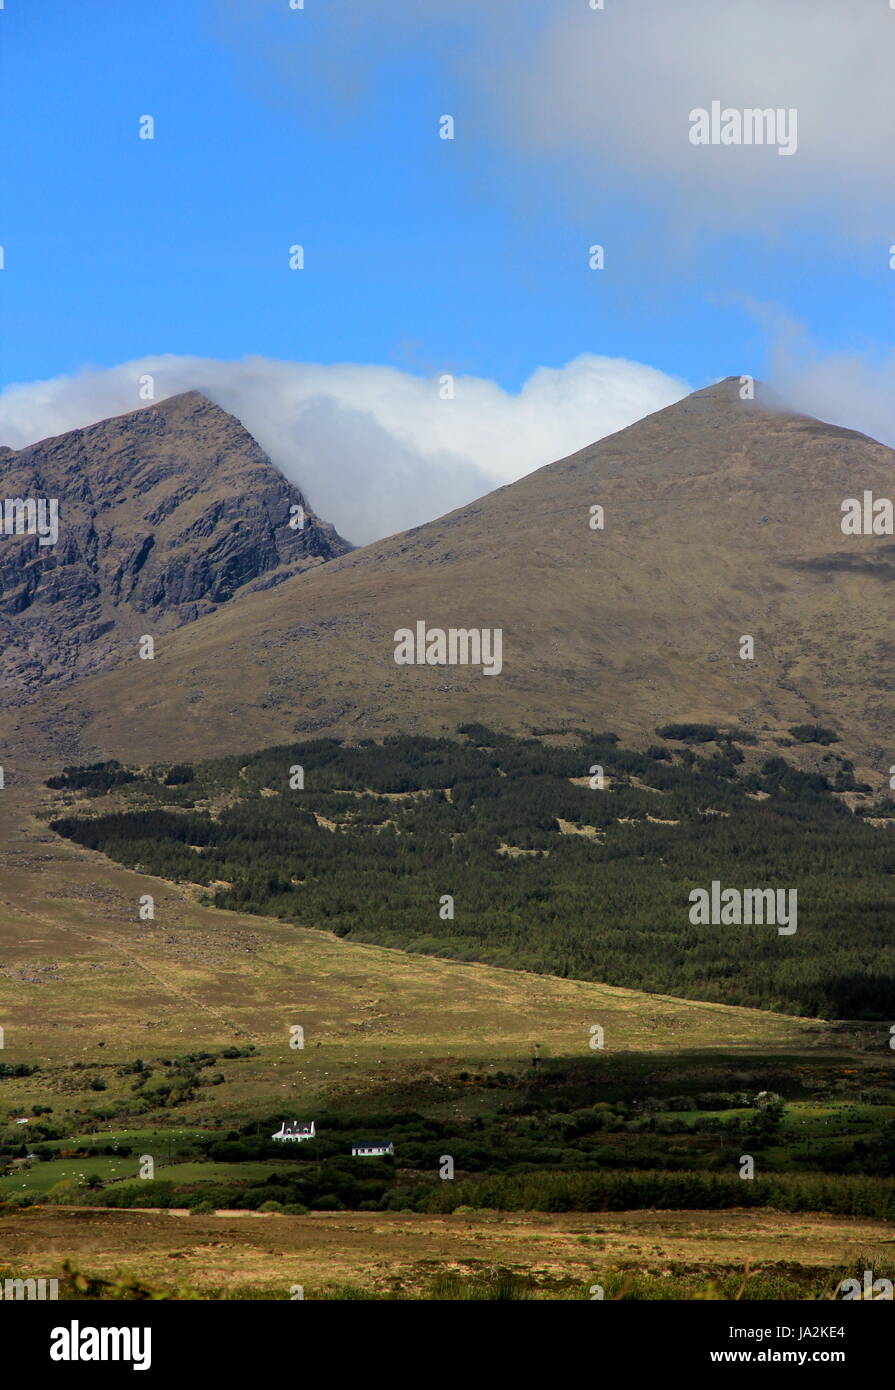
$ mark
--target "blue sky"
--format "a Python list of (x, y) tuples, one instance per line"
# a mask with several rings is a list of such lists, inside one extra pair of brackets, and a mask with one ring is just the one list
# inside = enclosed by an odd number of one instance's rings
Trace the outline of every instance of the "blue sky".
[[(691, 228), (683, 245), (662, 201), (621, 176), (566, 197), (549, 159), (507, 146), (486, 123), (462, 76), (462, 46), (477, 26), (459, 20), (450, 42), (422, 21), (371, 53), (361, 96), (342, 98), (316, 79), (281, 92), (243, 47), (251, 19), (233, 18), (238, 7), (185, 0), (24, 4), (8, 0), (2, 18), (3, 66), (3, 382), (23, 382), (161, 352), (230, 358), (253, 353), (296, 360), (388, 363), (414, 371), (456, 370), (486, 376), (512, 390), (534, 369), (593, 351), (642, 361), (697, 384), (734, 371), (766, 372), (767, 330), (747, 305), (774, 306), (803, 325), (820, 351), (862, 347), (891, 333), (894, 282), (878, 240), (843, 239), (814, 206), (782, 228)], [(256, 37), (292, 53), (296, 64), (338, 63), (343, 54), (333, 32), (356, 5), (307, 0), (303, 12), (260, 2), (240, 8), (256, 14)], [(608, 267), (600, 274), (587, 269), (587, 246), (605, 243)], [(289, 272), (286, 248), (295, 241), (306, 246), (306, 271)], [(449, 111), (457, 122), (454, 142), (438, 139), (438, 118)], [(138, 117), (154, 115), (156, 139), (138, 140)], [(540, 9), (522, 5), (518, 13), (534, 30)]]
[[(307, 405), (273, 396), (260, 363), (359, 364), (426, 381), (450, 372), (480, 383), (478, 433), (449, 432), (425, 467), (466, 477), (459, 493), (443, 488), (392, 519), (407, 524), (584, 443), (725, 374), (747, 372), (786, 387), (797, 405), (895, 440), (895, 360), (891, 347), (895, 286), (888, 250), (895, 241), (895, 13), (879, 0), (728, 0), (606, 0), (598, 13), (584, 0), (452, 0), (450, 7), (405, 0), (309, 0), (297, 11), (285, 0), (7, 1), (0, 15), (2, 140), (0, 440), (17, 443), (132, 407), (136, 363), (166, 359), (162, 394), (217, 378), (211, 364), (256, 359), (250, 378), (219, 380), (219, 403), (237, 409), (284, 470), (315, 469), (299, 445), (312, 436), (331, 460), (363, 439), (360, 378), (336, 374), (315, 390), (336, 400), (339, 428), (308, 433)], [(768, 149), (693, 149), (687, 113), (712, 101), (798, 108), (799, 150), (792, 159)], [(506, 425), (507, 458), (491, 459), (508, 398), (517, 399), (534, 372), (575, 368), (539, 394), (541, 417), (519, 409)], [(425, 453), (426, 425), (397, 422), (373, 402), (362, 407), (402, 447)], [(289, 246), (304, 245), (305, 270), (288, 269)], [(588, 247), (605, 246), (605, 270), (588, 268)], [(454, 116), (455, 140), (438, 139), (441, 115)], [(154, 117), (155, 139), (139, 139), (139, 119)], [(265, 421), (289, 408), (289, 421), (264, 435)], [(579, 423), (563, 430), (566, 401)]]

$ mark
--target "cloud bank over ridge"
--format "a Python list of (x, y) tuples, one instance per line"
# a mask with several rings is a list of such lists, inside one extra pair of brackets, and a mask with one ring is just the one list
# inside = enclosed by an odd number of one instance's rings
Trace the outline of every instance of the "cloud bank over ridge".
[(451, 399), (442, 399), (441, 377), (424, 378), (387, 366), (342, 364), (318, 365), (251, 357), (236, 361), (173, 356), (152, 357), (42, 382), (11, 385), (0, 394), (0, 443), (14, 448), (141, 407), (139, 382), (152, 375), (156, 400), (194, 388), (240, 419), (283, 473), (302, 488), (316, 512), (359, 545), (428, 521), (676, 401), (691, 389), (686, 382), (639, 363), (587, 354), (559, 368), (538, 367), (515, 393), (488, 379), (457, 375)]

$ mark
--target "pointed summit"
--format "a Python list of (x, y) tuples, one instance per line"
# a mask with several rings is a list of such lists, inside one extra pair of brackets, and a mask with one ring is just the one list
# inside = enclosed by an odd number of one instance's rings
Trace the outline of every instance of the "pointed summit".
[(787, 407), (774, 390), (761, 379), (747, 374), (728, 376), (692, 393), (678, 404), (690, 403), (691, 408), (719, 407), (737, 409), (742, 405), (752, 405), (764, 410), (788, 413)]
[[(46, 700), (41, 714), (55, 726), (79, 730), (78, 761), (104, 756), (157, 760), (262, 746), (326, 734), (366, 737), (405, 731), (443, 733), (466, 721), (515, 730), (566, 727), (609, 729), (628, 739), (654, 740), (657, 726), (676, 721), (748, 728), (771, 754), (795, 724), (824, 724), (840, 733), (842, 753), (878, 763), (895, 718), (895, 671), (886, 597), (895, 568), (891, 539), (842, 534), (842, 500), (868, 491), (889, 497), (895, 453), (862, 435), (739, 397), (740, 378), (726, 379), (442, 518), (291, 576), (276, 588), (223, 603), (164, 639), (165, 665), (148, 685), (140, 663), (130, 658), (88, 685)], [(137, 561), (122, 570), (117, 592), (142, 605), (160, 595), (189, 602), (194, 550), (202, 557), (201, 594), (213, 593), (232, 545), (246, 564), (244, 501), (202, 499), (194, 523), (185, 524), (177, 479), (165, 485), (151, 516), (163, 528), (165, 507), (177, 507), (177, 535), (166, 543), (177, 560), (143, 586)], [(395, 633), (425, 629), (502, 633), (502, 670), (488, 680), (474, 664), (396, 664)], [(189, 437), (161, 421), (179, 467)], [(148, 488), (164, 471), (155, 455), (139, 485)], [(101, 496), (113, 506), (117, 481), (106, 475)], [(744, 635), (755, 655), (742, 659)], [(228, 471), (215, 460), (214, 479)]]
[(350, 550), (332, 526), (316, 517), (301, 492), (284, 478), (240, 422), (196, 390), (3, 454), (4, 496), (54, 500), (58, 509), (58, 540), (44, 545), (34, 533), (0, 535), (0, 639), (5, 654), (1, 688), (12, 699), (114, 664), (135, 652), (138, 637), (157, 638), (208, 614), (242, 594), (273, 585)]

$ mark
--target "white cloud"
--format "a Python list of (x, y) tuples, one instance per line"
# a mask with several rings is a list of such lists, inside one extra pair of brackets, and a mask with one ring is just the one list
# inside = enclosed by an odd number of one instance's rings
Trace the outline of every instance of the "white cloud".
[[(863, 235), (890, 227), (892, 174), (895, 169), (895, 12), (882, 0), (693, 0), (607, 0), (604, 11), (591, 11), (585, 3), (561, 7), (525, 49), (510, 56), (487, 75), (506, 136), (520, 152), (562, 159), (578, 171), (610, 168), (656, 201), (691, 219), (762, 228), (772, 237), (784, 216), (820, 203)], [(689, 114), (716, 101), (733, 108), (796, 108), (798, 151), (786, 159), (769, 147), (691, 146)]]
[[(307, 120), (322, 108), (330, 118), (361, 118), (376, 102), (378, 87), (399, 69), (418, 70), (421, 49), (438, 54), (446, 70), (439, 80), (466, 135), (455, 156), (497, 139), (528, 166), (539, 157), (575, 202), (591, 201), (611, 178), (614, 198), (626, 193), (667, 212), (680, 230), (727, 227), (779, 235), (781, 220), (823, 210), (822, 230), (832, 222), (861, 237), (887, 236), (891, 228), (892, 177), (895, 170), (895, 10), (884, 0), (605, 0), (604, 9), (592, 9), (586, 0), (544, 6), (543, 0), (454, 0), (450, 6), (408, 6), (405, 0), (381, 0), (373, 7), (346, 2), (300, 27), (288, 23), (280, 0), (259, 0), (250, 8), (235, 0), (218, 0), (218, 30), (259, 98), (290, 107)], [(689, 142), (690, 110), (709, 107), (714, 99), (731, 108), (796, 108), (798, 145), (796, 155), (781, 159), (773, 147), (694, 146)]]
[(649, 367), (621, 359), (583, 355), (561, 368), (537, 368), (518, 392), (508, 392), (489, 379), (457, 376), (452, 400), (440, 399), (439, 382), (382, 366), (301, 364), (254, 357), (232, 362), (167, 355), (42, 382), (10, 386), (0, 394), (0, 441), (14, 448), (139, 407), (138, 381), (145, 373), (154, 376), (156, 400), (195, 388), (238, 417), (287, 477), (301, 487), (315, 511), (355, 543), (364, 543), (427, 521), (588, 444), (678, 400), (690, 390), (686, 383)]
[(891, 348), (866, 355), (854, 352), (823, 354), (817, 351), (804, 334), (788, 334), (774, 346), (769, 380), (777, 393), (792, 409), (866, 434), (895, 448), (895, 352)]

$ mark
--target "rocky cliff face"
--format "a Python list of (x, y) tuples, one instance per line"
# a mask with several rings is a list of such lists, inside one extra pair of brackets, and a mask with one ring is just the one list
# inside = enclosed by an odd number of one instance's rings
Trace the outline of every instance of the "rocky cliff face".
[[(44, 686), (107, 668), (136, 653), (141, 636), (158, 636), (196, 620), (242, 594), (273, 585), (352, 549), (331, 526), (315, 516), (301, 493), (281, 475), (240, 422), (194, 391), (143, 409), (16, 450), (0, 449), (0, 692), (7, 702), (34, 694)], [(17, 498), (58, 501), (58, 540), (43, 546), (37, 534), (21, 534), (5, 500)]]

